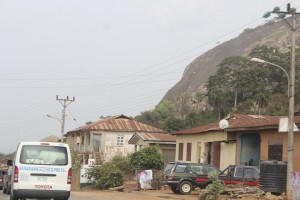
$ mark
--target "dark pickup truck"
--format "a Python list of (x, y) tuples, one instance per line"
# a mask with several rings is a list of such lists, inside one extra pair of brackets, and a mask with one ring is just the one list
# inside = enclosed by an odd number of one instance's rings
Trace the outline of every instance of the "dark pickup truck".
[[(259, 170), (258, 168), (253, 166), (235, 165), (230, 165), (224, 170), (219, 174), (219, 179), (225, 184), (237, 184), (242, 185), (257, 186), (259, 183)], [(207, 185), (212, 182), (207, 177), (207, 176), (198, 175), (195, 181), (198, 186), (205, 184)]]

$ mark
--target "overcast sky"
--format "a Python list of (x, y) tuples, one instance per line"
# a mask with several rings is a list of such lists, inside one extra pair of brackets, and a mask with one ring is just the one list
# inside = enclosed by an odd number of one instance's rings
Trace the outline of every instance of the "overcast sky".
[(14, 151), (20, 141), (36, 141), (51, 135), (56, 135), (60, 137), (60, 121), (53, 118), (46, 117), (47, 114), (60, 119), (63, 106), (56, 99), (56, 94), (62, 99), (67, 97), (76, 99), (68, 107), (65, 125), (65, 133), (83, 125), (88, 121), (96, 121), (100, 116), (117, 115), (122, 114), (133, 117), (143, 112), (154, 108), (170, 88), (180, 80), (186, 66), (198, 56), (219, 44), (237, 36), (246, 28), (253, 28), (266, 22), (262, 17), (265, 12), (279, 5), (284, 11), (288, 1), (299, 10), (300, 5), (299, 1), (271, 0), (119, 0), (0, 0), (0, 89), (1, 93), (0, 116), (0, 152), (9, 153)]

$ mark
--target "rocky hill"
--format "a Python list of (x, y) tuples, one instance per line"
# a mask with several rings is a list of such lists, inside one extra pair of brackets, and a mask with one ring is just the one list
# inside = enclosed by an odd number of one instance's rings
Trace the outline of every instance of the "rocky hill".
[[(204, 86), (206, 82), (210, 76), (216, 73), (217, 66), (224, 58), (232, 56), (242, 56), (246, 55), (250, 52), (252, 48), (258, 45), (263, 45), (272, 46), (277, 48), (283, 52), (289, 51), (290, 43), (291, 39), (291, 33), (289, 29), (283, 20), (277, 20), (275, 19), (253, 29), (247, 29), (237, 37), (221, 44), (203, 54), (198, 57), (187, 66), (185, 70), (181, 80), (167, 92), (163, 99), (177, 99), (173, 98), (187, 92), (193, 95), (196, 91), (203, 90)], [(197, 107), (206, 107), (199, 110), (205, 110), (209, 106), (202, 102), (197, 102)], [(299, 29), (296, 35), (296, 43), (299, 47), (300, 44)], [(193, 104), (193, 98), (191, 98), (189, 103)], [(300, 18), (299, 16), (298, 22)], [(178, 102), (174, 102), (178, 104)]]

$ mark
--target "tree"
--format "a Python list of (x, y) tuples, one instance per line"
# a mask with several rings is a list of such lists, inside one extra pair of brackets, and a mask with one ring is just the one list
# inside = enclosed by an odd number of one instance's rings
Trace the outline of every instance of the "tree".
[(260, 109), (267, 106), (268, 104), (269, 97), (269, 93), (266, 91), (264, 87), (260, 85), (257, 89), (254, 95), (254, 99), (255, 99), (258, 106), (259, 112), (260, 115)]
[(159, 170), (163, 168), (164, 164), (163, 159), (161, 154), (156, 146), (148, 146), (150, 147), (145, 147), (139, 151), (136, 152), (131, 155), (130, 162), (131, 167), (136, 170), (155, 169)]
[(2, 160), (5, 156), (5, 154), (1, 152), (0, 153), (0, 159)]
[(163, 129), (167, 131), (168, 132), (178, 131), (183, 129), (184, 127), (184, 121), (177, 118), (173, 116), (169, 117), (169, 118), (165, 120), (164, 127)]
[(165, 100), (158, 104), (153, 111), (148, 111), (141, 113), (141, 115), (136, 116), (135, 119), (142, 122), (162, 129), (169, 132), (183, 130), (181, 129), (185, 128), (184, 124), (184, 120), (177, 118), (175, 114), (176, 112), (176, 108), (174, 103), (170, 100)]

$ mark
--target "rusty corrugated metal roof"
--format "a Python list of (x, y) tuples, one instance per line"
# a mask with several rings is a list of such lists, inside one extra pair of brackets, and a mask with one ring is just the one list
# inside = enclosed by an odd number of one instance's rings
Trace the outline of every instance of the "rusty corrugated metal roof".
[(159, 133), (141, 132), (136, 132), (128, 142), (130, 144), (135, 144), (138, 140), (139, 139), (143, 140), (144, 142), (161, 143), (172, 143), (176, 144), (176, 136), (171, 135), (167, 133)]
[(124, 115), (117, 115), (119, 116), (114, 116), (105, 118), (89, 124), (78, 128), (68, 132), (67, 134), (71, 134), (75, 132), (88, 131), (95, 130), (112, 131), (116, 131), (116, 132), (120, 131), (131, 132), (129, 131), (140, 132), (164, 132), (163, 130), (137, 121)]
[[(263, 129), (278, 128), (279, 124), (279, 122), (280, 116), (255, 115), (234, 114), (228, 118), (229, 126), (225, 129), (223, 130), (231, 131), (240, 130)], [(221, 131), (224, 129), (219, 128), (219, 122), (214, 122), (216, 123), (213, 123), (198, 127), (185, 130), (174, 133), (174, 135), (189, 134), (202, 133), (212, 131)], [(300, 116), (294, 116), (294, 121), (296, 124), (300, 124)]]
[(211, 131), (222, 130), (221, 128), (220, 130), (218, 123), (216, 122), (214, 123), (212, 123), (198, 127), (193, 128), (184, 130), (174, 133), (172, 134), (174, 135), (189, 134), (193, 134), (206, 132)]
[(142, 132), (138, 133), (135, 133), (139, 135), (139, 137), (145, 141), (157, 141), (172, 142), (176, 142), (176, 136), (171, 135), (166, 133), (153, 133)]
[(51, 135), (47, 137), (40, 140), (42, 142), (57, 142), (61, 139), (60, 138), (54, 135)]

